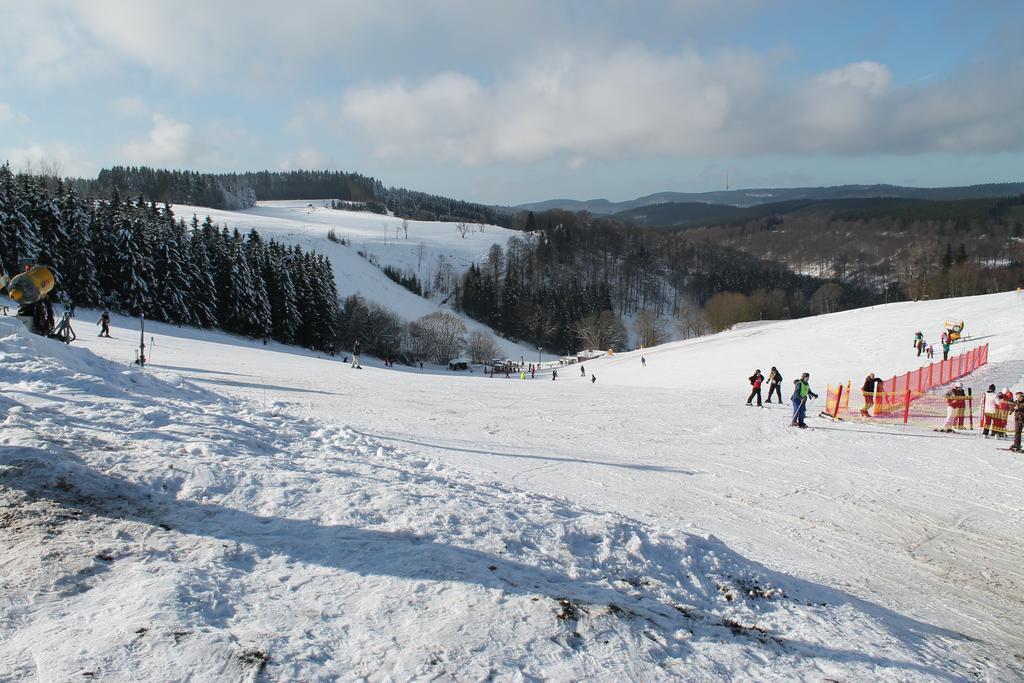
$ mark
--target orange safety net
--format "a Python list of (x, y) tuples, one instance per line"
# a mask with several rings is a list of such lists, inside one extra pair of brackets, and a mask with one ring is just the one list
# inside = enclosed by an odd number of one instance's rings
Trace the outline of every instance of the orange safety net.
[(988, 363), (988, 343), (944, 361), (930, 364), (904, 374), (894, 376), (888, 380), (883, 382), (883, 389), (888, 392), (897, 393), (909, 389), (914, 392), (923, 393), (934, 387), (943, 385), (961, 378)]
[(955, 397), (930, 390), (961, 378), (988, 362), (988, 343), (955, 357), (895, 376), (882, 383), (881, 387), (885, 391), (865, 392), (858, 387), (851, 390), (851, 382), (839, 385), (829, 385), (826, 400), (825, 413), (835, 418), (850, 420), (868, 420), (894, 424), (912, 424), (940, 429), (968, 429), (981, 426), (983, 418), (982, 396), (978, 397), (977, 404), (965, 388), (963, 396)]

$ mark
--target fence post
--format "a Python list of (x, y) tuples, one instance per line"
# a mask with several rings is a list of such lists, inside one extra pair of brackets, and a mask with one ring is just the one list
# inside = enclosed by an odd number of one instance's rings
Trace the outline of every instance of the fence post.
[(838, 386), (838, 391), (836, 399), (836, 403), (833, 415), (832, 414), (833, 419), (837, 419), (840, 411), (841, 401), (842, 396), (844, 387), (841, 383)]
[(911, 392), (908, 387), (905, 392), (905, 398), (904, 421), (905, 426), (908, 422), (911, 398)]
[(934, 386), (933, 377), (933, 372), (934, 364), (932, 361), (929, 365), (929, 369), (928, 388), (929, 389)]
[(968, 415), (969, 417), (969, 429), (973, 431), (973, 403), (972, 388), (968, 387), (967, 390)]

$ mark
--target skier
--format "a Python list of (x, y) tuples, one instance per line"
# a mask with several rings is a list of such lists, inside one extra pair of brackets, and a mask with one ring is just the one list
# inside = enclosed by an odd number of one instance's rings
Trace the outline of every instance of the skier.
[(1012, 399), (1012, 394), (1007, 387), (1001, 392), (997, 393), (996, 398), (995, 415), (992, 422), (991, 431), (998, 439), (1006, 438), (1008, 417), (1010, 406), (1010, 402)]
[(773, 392), (777, 397), (777, 401), (780, 405), (782, 403), (781, 392), (781, 384), (783, 378), (775, 366), (772, 366), (768, 377), (769, 387), (768, 397), (765, 403), (772, 403), (772, 398)]
[(358, 339), (354, 341), (352, 351), (352, 359), (351, 366), (352, 368), (361, 369), (360, 358), (360, 342)]
[(966, 395), (962, 383), (957, 382), (955, 386), (957, 393), (956, 418), (956, 428), (960, 430), (964, 429), (965, 418), (966, 416)]
[(552, 376), (552, 381), (556, 380), (557, 378), (557, 369), (553, 369)]
[(983, 396), (982, 425), (981, 423), (983, 436), (987, 439), (991, 436), (995, 436), (995, 432), (994, 422), (998, 408), (998, 395), (994, 384), (990, 384), (987, 391)]
[(948, 333), (944, 332), (941, 338), (941, 344), (943, 351), (943, 360), (947, 360), (952, 342)]
[(108, 311), (104, 310), (96, 324), (101, 325), (101, 331), (98, 336), (110, 338), (110, 332), (109, 328), (110, 316)]
[(792, 422), (792, 426), (796, 426), (800, 428), (806, 428), (805, 420), (806, 412), (806, 404), (808, 399), (815, 399), (819, 397), (809, 388), (809, 373), (804, 372), (799, 380), (794, 380), (794, 391), (791, 397), (791, 401), (794, 409)]
[(1014, 434), (1014, 439), (1010, 449), (1019, 452), (1022, 450), (1022, 427), (1024, 427), (1024, 392), (1017, 392), (1015, 400), (1012, 404), (1013, 415), (1015, 419)]
[(929, 360), (933, 359), (934, 355), (934, 348), (932, 344), (928, 344), (926, 350), (926, 356)]
[(946, 418), (942, 428), (936, 431), (953, 433), (957, 424), (958, 405), (960, 407), (960, 393), (961, 385), (958, 381), (944, 396), (946, 401), (947, 409)]
[(592, 374), (591, 377), (591, 382), (592, 384), (596, 382), (596, 375)]
[(914, 345), (917, 351), (917, 356), (920, 357), (925, 347), (925, 343), (922, 331), (915, 332)]
[(646, 361), (645, 357), (642, 356), (641, 359), (642, 367), (646, 368)]
[(585, 371), (585, 367), (581, 364), (580, 369), (581, 373), (581, 377), (585, 377), (586, 375)]
[(874, 373), (869, 373), (866, 378), (862, 389), (865, 405), (860, 412), (863, 417), (871, 417), (871, 413), (875, 400), (875, 394), (883, 388), (883, 381), (875, 377)]
[(753, 399), (756, 395), (757, 401), (757, 406), (762, 408), (762, 403), (761, 388), (764, 378), (760, 370), (758, 368), (748, 379), (752, 387), (752, 390), (746, 402), (746, 405), (750, 406)]
[(535, 379), (536, 367), (532, 365), (531, 365), (530, 369), (531, 379)]

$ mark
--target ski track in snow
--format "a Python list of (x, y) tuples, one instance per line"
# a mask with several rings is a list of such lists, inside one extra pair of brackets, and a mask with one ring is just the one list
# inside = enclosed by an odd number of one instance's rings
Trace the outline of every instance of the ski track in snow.
[(131, 321), (115, 316), (113, 341), (91, 337), (89, 311), (79, 315), (80, 340), (72, 348), (25, 334), (13, 321), (0, 318), (0, 528), (9, 540), (0, 572), (0, 677), (64, 680), (88, 673), (116, 679), (279, 680), (485, 678), (511, 679), (1012, 680), (1024, 678), (1024, 460), (976, 437), (948, 437), (923, 430), (812, 421), (814, 432), (789, 429), (789, 404), (758, 410), (742, 406), (750, 370), (777, 364), (788, 381), (806, 368), (821, 396), (826, 382), (903, 372), (919, 362), (904, 342), (953, 315), (989, 338), (991, 364), (970, 378), (970, 384), (1024, 387), (1024, 301), (1012, 294), (881, 307), (784, 322), (588, 361), (597, 385), (567, 368), (556, 381), (487, 379), (432, 370), (386, 369), (369, 358), (360, 374), (321, 353), (150, 323), (152, 365), (143, 373), (126, 365), (138, 340)]
[(341, 425), (246, 406), (176, 380), (175, 384), (37, 339), (0, 320), (4, 416), (0, 463), (0, 526), (9, 542), (0, 579), (4, 587), (0, 671), (5, 677), (224, 680), (369, 678), (637, 679), (682, 677), (701, 681), (736, 675), (776, 678), (847, 676), (946, 680), (982, 670), (984, 659), (951, 662), (949, 655), (972, 644), (954, 631), (930, 626), (834, 590), (772, 571), (743, 557), (716, 538), (674, 532), (467, 476), (435, 459), (408, 453)]

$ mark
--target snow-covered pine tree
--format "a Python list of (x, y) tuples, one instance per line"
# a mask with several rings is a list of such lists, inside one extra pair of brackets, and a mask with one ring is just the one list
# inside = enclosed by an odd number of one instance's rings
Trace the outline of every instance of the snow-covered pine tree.
[(155, 263), (155, 276), (157, 291), (154, 299), (157, 306), (154, 310), (160, 310), (164, 320), (176, 325), (196, 325), (195, 315), (188, 305), (187, 295), (191, 283), (187, 279), (179, 233), (167, 206), (161, 218), (160, 226), (161, 242), (156, 246)]
[(93, 250), (96, 260), (97, 277), (104, 305), (115, 305), (118, 299), (118, 276), (119, 272), (117, 250), (117, 235), (122, 222), (127, 220), (125, 213), (128, 208), (122, 200), (118, 192), (114, 189), (110, 201), (101, 203), (97, 209), (95, 218), (92, 222)]
[(67, 190), (60, 199), (61, 210), (68, 236), (68, 249), (71, 256), (64, 265), (63, 272), (64, 279), (63, 286), (71, 301), (79, 305), (91, 306), (99, 304), (102, 299), (97, 278), (96, 261), (92, 244), (92, 222), (95, 216), (95, 210), (87, 211), (84, 204), (73, 190)]
[(272, 331), (273, 338), (284, 343), (295, 343), (298, 336), (298, 327), (301, 321), (297, 301), (297, 294), (292, 278), (292, 274), (285, 247), (271, 240), (268, 250), (268, 257), (264, 267), (263, 276), (268, 286), (273, 326)]
[[(37, 263), (48, 266), (55, 274), (58, 289), (64, 289), (63, 272), (68, 253), (68, 239), (57, 196), (51, 194), (31, 177), (21, 176), (25, 193), (29, 198), (30, 213), (29, 218), (36, 228), (37, 251), (34, 255)], [(59, 192), (63, 192), (63, 183), (58, 183)]]
[(241, 236), (236, 234), (230, 245), (230, 262), (227, 288), (222, 293), (222, 310), (224, 311), (223, 328), (229, 331), (252, 336), (259, 336), (263, 323), (257, 301), (258, 295), (254, 279)]
[(14, 276), (18, 271), (18, 259), (23, 258), (35, 258), (37, 249), (36, 230), (29, 217), (30, 209), (28, 199), (23, 193), (6, 163), (0, 170), (0, 192), (4, 197), (6, 206), (0, 231), (3, 235), (2, 240), (3, 251), (0, 255), (4, 269), (9, 275)]
[(262, 276), (263, 270), (262, 264), (266, 259), (266, 248), (258, 232), (252, 229), (246, 239), (245, 250), (253, 280), (253, 299), (252, 303), (258, 323), (256, 328), (249, 334), (265, 339), (269, 337), (273, 329), (271, 308), (266, 282)]
[(189, 246), (191, 257), (191, 267), (195, 270), (191, 289), (192, 293), (191, 306), (199, 326), (208, 328), (217, 326), (218, 322), (217, 315), (219, 296), (214, 279), (213, 269), (207, 250), (207, 243), (203, 233), (196, 225), (194, 220)]
[(140, 210), (125, 203), (116, 231), (114, 242), (114, 262), (116, 302), (119, 309), (133, 316), (137, 316), (143, 313), (149, 315), (150, 293), (152, 281), (152, 269), (147, 257), (143, 219)]

